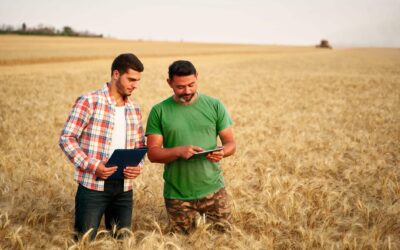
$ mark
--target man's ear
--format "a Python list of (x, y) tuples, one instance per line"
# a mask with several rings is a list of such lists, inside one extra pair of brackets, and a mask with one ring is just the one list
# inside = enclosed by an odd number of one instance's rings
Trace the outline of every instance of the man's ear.
[(172, 88), (172, 83), (171, 79), (167, 78), (166, 80), (169, 86)]
[(116, 80), (120, 77), (120, 72), (118, 70), (114, 70), (112, 76), (113, 79)]

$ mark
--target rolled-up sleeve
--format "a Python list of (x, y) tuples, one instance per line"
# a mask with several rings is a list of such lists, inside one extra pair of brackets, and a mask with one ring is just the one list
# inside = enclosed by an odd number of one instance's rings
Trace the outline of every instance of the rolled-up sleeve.
[(60, 147), (77, 169), (78, 168), (84, 171), (89, 171), (95, 174), (97, 167), (100, 163), (100, 160), (88, 157), (88, 155), (84, 152), (80, 146), (80, 138), (83, 130), (87, 126), (92, 113), (89, 103), (88, 99), (84, 96), (80, 96), (76, 101), (62, 130), (61, 135), (59, 139), (59, 145)]

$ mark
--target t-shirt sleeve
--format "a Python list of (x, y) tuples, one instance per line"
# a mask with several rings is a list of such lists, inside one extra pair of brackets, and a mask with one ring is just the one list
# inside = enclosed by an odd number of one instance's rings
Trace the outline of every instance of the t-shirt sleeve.
[(217, 109), (217, 132), (219, 132), (229, 127), (233, 124), (232, 120), (227, 110), (223, 104), (222, 102), (218, 101), (216, 105)]
[(156, 134), (162, 135), (163, 133), (162, 134), (161, 118), (160, 113), (156, 106), (151, 109), (147, 122), (145, 135)]

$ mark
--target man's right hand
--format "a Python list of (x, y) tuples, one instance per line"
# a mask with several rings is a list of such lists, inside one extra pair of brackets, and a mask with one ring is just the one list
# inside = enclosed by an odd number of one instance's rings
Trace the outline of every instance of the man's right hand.
[(110, 176), (117, 170), (117, 166), (109, 167), (104, 167), (106, 166), (102, 163), (100, 163), (95, 172), (95, 175), (100, 178), (105, 180), (106, 179)]
[(175, 148), (177, 156), (181, 158), (188, 159), (193, 156), (194, 153), (199, 152), (200, 152), (204, 151), (204, 149), (200, 147), (189, 145), (191, 146), (179, 146)]

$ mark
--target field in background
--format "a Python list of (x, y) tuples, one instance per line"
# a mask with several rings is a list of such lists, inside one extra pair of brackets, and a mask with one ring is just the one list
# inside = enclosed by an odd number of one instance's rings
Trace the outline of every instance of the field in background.
[[(400, 249), (400, 244), (400, 56), (400, 49), (341, 49), (325, 50), (303, 47), (266, 46), (141, 42), (98, 39), (0, 36), (0, 240), (0, 249), (36, 249), (40, 248), (103, 249), (119, 248), (170, 249), (361, 249)], [(223, 160), (222, 165), (234, 219), (233, 231), (224, 235), (210, 232), (201, 220), (195, 233), (189, 236), (167, 235), (164, 229), (168, 222), (162, 199), (162, 165), (146, 162), (145, 172), (136, 180), (135, 203), (132, 237), (124, 241), (116, 241), (101, 232), (96, 242), (73, 242), (71, 238), (76, 184), (73, 180), (73, 168), (57, 145), (59, 134), (76, 97), (83, 93), (100, 88), (109, 78), (111, 60), (119, 53), (128, 51), (138, 54), (144, 63), (145, 69), (139, 89), (135, 90), (132, 98), (142, 106), (144, 124), (151, 106), (172, 94), (165, 80), (168, 65), (176, 59), (189, 59), (197, 66), (200, 76), (199, 91), (222, 100), (232, 115), (238, 150), (234, 156)]]

